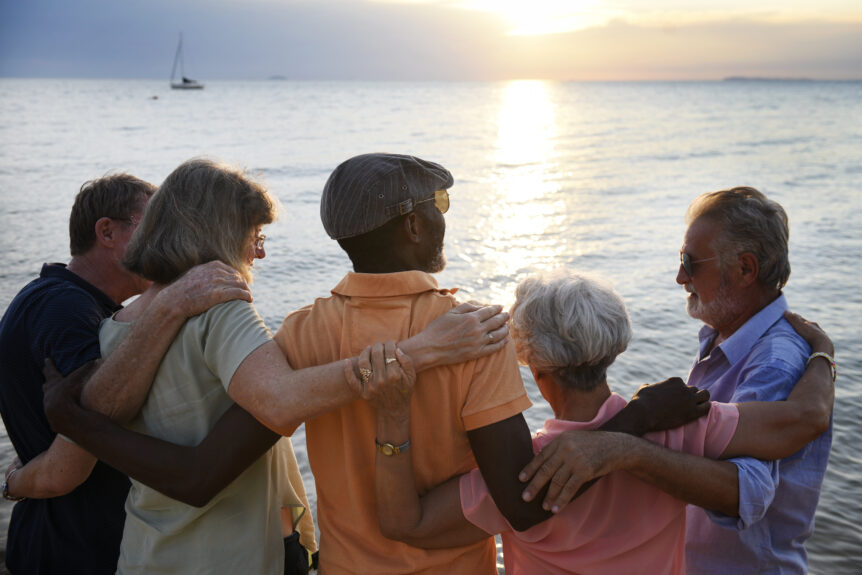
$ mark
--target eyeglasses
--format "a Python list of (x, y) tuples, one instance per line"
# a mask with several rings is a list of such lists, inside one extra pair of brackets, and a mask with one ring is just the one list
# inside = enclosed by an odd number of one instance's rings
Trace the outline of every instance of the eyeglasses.
[(434, 200), (435, 207), (443, 214), (447, 212), (450, 205), (448, 190), (436, 190), (432, 196), (415, 201), (411, 199), (405, 200), (395, 205), (390, 206), (385, 209), (385, 213), (391, 217), (408, 214), (414, 211), (416, 205)]
[(131, 217), (123, 218), (116, 218), (112, 217), (109, 219), (112, 219), (116, 221), (122, 221), (130, 223), (133, 226), (137, 226), (140, 222), (140, 218), (136, 218), (135, 216), (129, 216)]
[(448, 190), (436, 190), (432, 196), (415, 202), (414, 206), (425, 202), (434, 201), (435, 206), (443, 215), (448, 211), (450, 204)]
[(266, 235), (265, 234), (261, 234), (256, 237), (254, 241), (254, 245), (255, 249), (259, 251), (264, 249), (264, 244), (266, 239)]
[(697, 260), (692, 260), (690, 255), (684, 252), (680, 252), (680, 262), (687, 276), (693, 277), (693, 265), (718, 259), (718, 256)]

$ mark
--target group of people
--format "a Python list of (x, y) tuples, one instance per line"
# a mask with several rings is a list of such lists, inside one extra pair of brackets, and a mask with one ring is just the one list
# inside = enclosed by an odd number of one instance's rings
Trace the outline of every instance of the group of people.
[[(269, 191), (238, 169), (200, 158), (182, 163), (158, 188), (129, 175), (110, 175), (82, 186), (70, 216), (70, 263), (49, 265), (13, 299), (0, 323), (0, 412), (18, 456), (7, 470), (2, 495), (16, 501), (9, 527), (6, 563), (11, 573), (305, 573), (318, 546), (290, 435), (305, 422), (307, 453), (316, 486), (320, 573), (497, 573), (493, 534), (502, 534), (506, 573), (806, 573), (805, 551), (831, 446), (831, 416), (836, 372), (831, 341), (819, 327), (789, 312), (781, 291), (789, 276), (787, 216), (781, 206), (751, 187), (702, 194), (689, 207), (677, 281), (688, 293), (687, 313), (705, 324), (687, 386), (679, 377), (641, 387), (629, 402), (611, 391), (605, 373), (632, 337), (625, 303), (603, 279), (571, 270), (528, 277), (518, 285), (512, 310), (459, 302), (432, 277), (446, 266), (443, 246), (452, 174), (441, 165), (404, 154), (357, 155), (336, 167), (323, 188), (320, 210), (323, 227), (348, 255), (353, 266), (326, 297), (288, 315), (273, 337), (255, 310), (249, 286), (255, 259), (266, 257), (264, 228), (278, 213)], [(530, 406), (517, 362), (528, 366), (555, 416), (532, 438), (523, 414)]]

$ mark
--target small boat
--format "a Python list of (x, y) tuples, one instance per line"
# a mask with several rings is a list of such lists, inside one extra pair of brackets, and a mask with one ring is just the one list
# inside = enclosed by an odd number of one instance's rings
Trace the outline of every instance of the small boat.
[[(204, 84), (185, 76), (184, 69), (184, 62), (182, 48), (182, 34), (180, 34), (179, 40), (176, 52), (171, 75), (171, 80), (170, 84), (172, 89), (189, 90), (199, 90), (204, 88)], [(175, 81), (175, 77), (178, 63), (180, 68), (180, 81)]]

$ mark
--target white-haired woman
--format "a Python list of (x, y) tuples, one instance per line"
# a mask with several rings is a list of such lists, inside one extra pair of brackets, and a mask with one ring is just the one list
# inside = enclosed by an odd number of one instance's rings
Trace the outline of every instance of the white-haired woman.
[[(523, 532), (513, 531), (495, 505), (477, 469), (440, 486), (421, 496), (415, 490), (408, 451), (392, 457), (378, 455), (376, 465), (377, 502), (382, 532), (390, 537), (425, 548), (462, 544), (498, 533), (502, 534), (506, 573), (684, 573), (685, 503), (622, 471), (637, 457), (607, 457), (619, 466), (601, 470), (610, 473), (548, 520)], [(622, 299), (602, 280), (579, 274), (565, 272), (528, 278), (518, 285), (512, 313), (512, 333), (520, 361), (528, 365), (544, 398), (548, 401), (555, 415), (533, 439), (537, 451), (565, 430), (597, 428), (624, 407), (627, 401), (609, 389), (605, 371), (625, 349), (631, 337), (631, 324)], [(769, 424), (781, 415), (777, 407), (766, 404), (747, 404), (743, 410), (734, 405), (712, 404), (707, 415), (674, 430), (647, 434), (646, 439), (678, 451), (715, 458), (744, 454), (774, 458), (793, 448)], [(378, 440), (399, 444), (409, 440), (409, 395), (387, 388), (372, 400), (378, 408)], [(412, 386), (409, 357), (404, 362), (405, 393)], [(386, 377), (398, 378), (400, 369), (393, 365)]]

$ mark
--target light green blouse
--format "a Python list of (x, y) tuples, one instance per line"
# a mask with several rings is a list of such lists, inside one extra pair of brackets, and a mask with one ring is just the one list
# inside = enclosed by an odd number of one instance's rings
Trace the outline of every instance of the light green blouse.
[[(134, 480), (126, 504), (126, 519), (118, 568), (120, 575), (163, 573), (180, 574), (230, 573), (283, 574), (283, 549), (280, 513), (279, 477), (286, 464), (278, 459), (284, 455), (281, 449), (273, 448), (253, 464), (206, 506), (198, 508), (173, 500)], [(252, 305), (243, 301), (232, 301), (215, 307), (187, 321), (164, 357), (149, 395), (140, 413), (130, 425), (133, 430), (182, 445), (195, 445), (202, 441), (218, 419), (233, 403), (226, 391), (236, 369), (251, 352), (271, 340), (270, 333)], [(102, 325), (99, 337), (103, 356), (109, 355), (129, 331), (131, 324), (108, 319)]]

